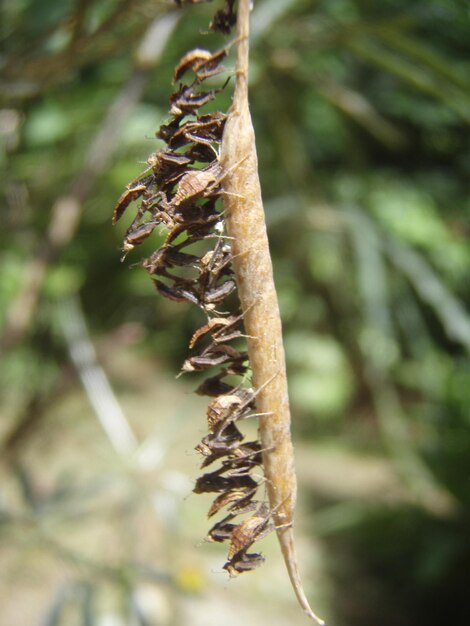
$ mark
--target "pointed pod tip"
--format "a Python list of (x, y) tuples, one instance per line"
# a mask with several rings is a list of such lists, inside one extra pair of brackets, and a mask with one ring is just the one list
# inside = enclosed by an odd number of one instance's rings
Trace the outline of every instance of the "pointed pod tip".
[(305, 609), (307, 616), (319, 624), (319, 626), (325, 626), (326, 622), (318, 616), (310, 609)]
[(304, 610), (308, 617), (316, 622), (321, 626), (324, 626), (325, 622), (312, 611), (304, 591), (299, 572), (296, 553), (292, 526), (291, 525), (286, 528), (278, 528), (278, 538), (292, 585), (297, 598), (300, 605)]

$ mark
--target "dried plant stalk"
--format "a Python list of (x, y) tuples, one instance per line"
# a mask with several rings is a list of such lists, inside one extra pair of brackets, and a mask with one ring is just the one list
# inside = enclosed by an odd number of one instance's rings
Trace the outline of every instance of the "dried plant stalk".
[(228, 234), (232, 237), (233, 267), (237, 281), (244, 318), (245, 331), (248, 337), (248, 351), (253, 374), (254, 387), (259, 390), (256, 400), (257, 409), (261, 415), (259, 422), (263, 453), (263, 462), (272, 517), (275, 523), (278, 538), (293, 588), (301, 606), (309, 616), (320, 624), (324, 623), (311, 609), (303, 589), (298, 569), (292, 524), (296, 500), (296, 478), (290, 428), (290, 414), (281, 323), (269, 249), (259, 180), (255, 138), (248, 102), (248, 88), (249, 22), (250, 0), (239, 0), (237, 28), (238, 39), (236, 69), (236, 85), (233, 101), (225, 127), (221, 150), (221, 164), (226, 174), (223, 180), (225, 217)]

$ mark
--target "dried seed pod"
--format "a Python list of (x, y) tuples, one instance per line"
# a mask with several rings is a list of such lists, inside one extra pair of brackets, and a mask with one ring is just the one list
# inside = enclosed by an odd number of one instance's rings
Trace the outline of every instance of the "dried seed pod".
[[(207, 440), (206, 437), (195, 448), (195, 450), (201, 453), (205, 458), (201, 465), (201, 469), (207, 467), (213, 463), (228, 455), (230, 451), (230, 447), (225, 444), (221, 446), (216, 445), (216, 450), (213, 449), (212, 444), (215, 440)], [(236, 447), (236, 443), (231, 445)]]
[(240, 476), (248, 473), (252, 471), (254, 467), (262, 464), (262, 458), (261, 454), (253, 454), (253, 455), (245, 457), (227, 459), (222, 461), (222, 467), (227, 476)]
[(123, 249), (127, 252), (133, 249), (137, 245), (139, 245), (146, 239), (151, 235), (157, 225), (157, 221), (150, 221), (139, 225), (135, 227), (132, 225), (127, 231), (124, 240), (123, 245)]
[(208, 473), (203, 475), (196, 480), (196, 484), (192, 492), (196, 493), (225, 492), (231, 490), (242, 490), (249, 491), (257, 487), (257, 483), (254, 479), (247, 475), (239, 476), (221, 476), (221, 470), (217, 470), (214, 472)]
[(198, 280), (201, 298), (206, 304), (208, 309), (214, 309), (216, 305), (221, 304), (236, 288), (236, 283), (232, 280), (228, 280), (220, 284), (220, 280), (224, 277), (233, 275), (231, 264), (232, 257), (230, 245), (221, 237), (218, 241), (216, 247), (203, 256), (200, 263), (200, 272)]
[[(213, 433), (203, 439), (203, 440), (195, 449), (206, 457), (200, 467), (204, 468), (216, 461), (224, 457), (228, 457), (227, 461), (222, 462), (236, 469), (237, 459), (249, 459), (250, 466), (261, 465), (262, 461), (261, 454), (262, 450), (259, 442), (257, 441), (244, 444), (239, 444), (240, 438), (229, 445), (224, 444), (219, 446), (217, 442), (220, 442), (222, 437), (225, 437), (225, 428), (217, 436)], [(228, 428), (232, 428), (233, 424), (229, 424)]]
[(246, 442), (242, 444), (235, 450), (230, 454), (235, 458), (244, 458), (261, 455), (262, 449), (260, 442), (257, 440), (254, 441)]
[[(252, 490), (247, 494), (246, 490), (242, 489), (243, 490), (233, 490), (223, 493), (216, 498), (210, 508), (208, 512), (208, 517), (210, 518), (215, 514), (222, 508), (229, 505), (238, 505), (242, 501), (246, 501), (247, 498), (252, 498), (257, 489)], [(241, 511), (237, 511), (236, 515), (237, 514)], [(252, 502), (255, 506), (257, 505)]]
[(229, 424), (221, 433), (211, 433), (203, 438), (201, 442), (195, 449), (206, 457), (213, 454), (218, 454), (221, 456), (228, 454), (231, 450), (235, 449), (243, 438), (242, 434), (234, 424)]
[(175, 69), (173, 77), (173, 84), (183, 76), (185, 72), (196, 68), (194, 67), (202, 61), (206, 61), (212, 58), (212, 54), (210, 51), (203, 49), (196, 48), (186, 53), (180, 60)]
[(210, 432), (213, 432), (216, 426), (229, 418), (233, 421), (240, 419), (250, 412), (254, 407), (255, 394), (253, 389), (239, 387), (228, 394), (220, 395), (210, 402), (207, 411), (208, 424)]
[(235, 394), (220, 395), (210, 403), (207, 410), (207, 415), (209, 431), (214, 432), (215, 427), (227, 417), (232, 411), (235, 406), (241, 404), (242, 400)]
[(229, 478), (220, 475), (218, 471), (209, 473), (203, 475), (197, 479), (193, 492), (197, 494), (216, 492), (225, 492), (230, 488), (231, 482)]
[(235, 461), (230, 462), (225, 460), (226, 461), (222, 461), (222, 469), (227, 477), (240, 477), (249, 475), (255, 466), (255, 465), (249, 462), (248, 460), (244, 461), (235, 462)]
[(197, 73), (203, 68), (206, 72), (206, 73), (199, 75), (198, 73), (198, 80), (201, 81), (215, 74), (212, 74), (219, 69), (220, 62), (227, 56), (227, 50), (223, 48), (220, 52), (213, 53), (207, 50), (196, 48), (185, 54), (180, 60), (174, 71), (173, 83), (176, 83), (187, 71), (191, 70)]
[(194, 332), (189, 343), (189, 348), (192, 349), (199, 340), (200, 338), (209, 334), (213, 337), (214, 335), (215, 329), (218, 329), (226, 327), (230, 325), (230, 320), (223, 318), (219, 317), (210, 319), (207, 324), (201, 327)]
[(257, 540), (262, 538), (274, 530), (274, 525), (270, 522), (271, 512), (267, 504), (263, 502), (256, 513), (236, 526), (232, 533), (228, 555), (229, 562), (236, 555), (243, 551), (245, 551)]
[(199, 207), (203, 213), (203, 217), (200, 222), (188, 224), (185, 223), (177, 224), (172, 228), (165, 241), (166, 245), (170, 244), (181, 235), (186, 232), (187, 234), (187, 242), (194, 243), (198, 241), (213, 239), (215, 238), (214, 231), (220, 219), (220, 215), (216, 213), (214, 208), (215, 198), (211, 198), (205, 203)]
[[(210, 335), (213, 341), (217, 342), (226, 342), (243, 336), (241, 332), (237, 327), (241, 322), (243, 316), (234, 316), (232, 315), (226, 318), (218, 317), (210, 319), (208, 323), (194, 332), (189, 344), (189, 348), (192, 349), (201, 338)], [(214, 394), (206, 394), (210, 396)], [(220, 393), (224, 393), (222, 390)]]
[(219, 89), (214, 89), (203, 92), (195, 92), (194, 89), (198, 85), (198, 81), (196, 81), (192, 84), (187, 86), (186, 85), (182, 85), (179, 90), (170, 97), (171, 108), (170, 109), (170, 113), (175, 116), (190, 115), (197, 115), (200, 108), (204, 106), (215, 99), (216, 95), (224, 89), (225, 85)]
[(259, 503), (255, 500), (253, 498), (256, 493), (254, 489), (252, 492), (248, 492), (245, 497), (235, 502), (231, 506), (227, 507), (230, 512), (236, 515), (244, 514), (255, 510)]
[(163, 177), (171, 175), (191, 164), (195, 161), (185, 154), (182, 154), (162, 149), (155, 152), (150, 155), (147, 160), (148, 165), (153, 171), (157, 178), (159, 182)]
[(265, 559), (261, 554), (241, 552), (239, 555), (235, 555), (235, 557), (224, 565), (224, 569), (226, 569), (231, 577), (234, 577), (241, 573), (253, 570), (260, 566), (264, 563)]
[(205, 350), (203, 354), (199, 355), (193, 356), (185, 360), (181, 369), (182, 372), (199, 371), (229, 362), (242, 362), (246, 360), (248, 356), (246, 352), (241, 352), (228, 345), (214, 343), (210, 349)]
[[(196, 392), (211, 396), (207, 414), (209, 432), (195, 449), (203, 455), (202, 468), (218, 461), (218, 468), (197, 478), (193, 492), (218, 494), (209, 510), (209, 517), (226, 508), (229, 514), (209, 531), (208, 538), (214, 541), (231, 540), (226, 570), (232, 575), (257, 568), (265, 560), (261, 555), (247, 552), (252, 543), (272, 530), (271, 512), (266, 504), (259, 504), (255, 497), (259, 482), (253, 477), (265, 451), (257, 440), (242, 444), (243, 436), (235, 423), (254, 414), (256, 394), (273, 380), (274, 375), (256, 391), (247, 386), (248, 352), (229, 345), (230, 341), (242, 337), (243, 316), (233, 313), (235, 283), (232, 268), (232, 247), (225, 236), (224, 222), (225, 216), (215, 202), (223, 195), (241, 198), (244, 190), (222, 189), (222, 180), (247, 159), (239, 150), (231, 165), (221, 168), (218, 149), (222, 145), (227, 116), (218, 112), (199, 115), (199, 109), (213, 99), (223, 88), (202, 91), (202, 82), (223, 70), (221, 63), (227, 52), (227, 48), (215, 53), (196, 48), (184, 55), (175, 69), (174, 80), (178, 81), (190, 70), (196, 76), (190, 85), (180, 85), (170, 99), (172, 119), (160, 127), (157, 135), (165, 141), (166, 147), (151, 154), (148, 159), (148, 169), (129, 185), (117, 203), (114, 213), (114, 221), (118, 220), (132, 201), (142, 198), (137, 214), (126, 234), (123, 248), (128, 251), (148, 238), (159, 223), (169, 231), (164, 245), (142, 262), (142, 266), (151, 274), (157, 290), (166, 297), (177, 302), (192, 302), (205, 311), (216, 315), (194, 333), (190, 341), (191, 356), (183, 363), (182, 371), (200, 371), (217, 366), (219, 372), (200, 385)], [(226, 33), (234, 21), (234, 0), (226, 0), (224, 8), (217, 13), (211, 26)], [(237, 525), (233, 522), (235, 515), (254, 513)], [(243, 379), (232, 385), (234, 375)], [(199, 163), (208, 164), (197, 169)]]
[(177, 207), (189, 201), (193, 202), (199, 198), (211, 194), (219, 186), (221, 170), (218, 162), (214, 162), (204, 169), (188, 171), (180, 180), (177, 191), (172, 201), (173, 206)]
[(151, 274), (158, 274), (160, 268), (171, 268), (175, 266), (180, 267), (196, 267), (199, 260), (197, 256), (180, 252), (177, 246), (164, 245), (148, 257), (142, 261), (142, 266)]
[(205, 458), (200, 468), (203, 468), (220, 459), (226, 456), (227, 460), (222, 462), (229, 472), (232, 468), (237, 468), (237, 463), (239, 460), (242, 466), (244, 462), (246, 466), (254, 467), (261, 464), (262, 460), (261, 455), (261, 447), (258, 441), (241, 444), (242, 436), (239, 430), (230, 422), (204, 438), (196, 448)]
[(116, 203), (113, 213), (112, 221), (115, 225), (119, 220), (130, 203), (138, 199), (146, 191), (147, 187), (146, 180), (150, 181), (150, 176), (149, 178), (131, 187), (127, 187)]
[(191, 302), (199, 306), (199, 301), (197, 297), (191, 290), (183, 288), (178, 286), (170, 287), (159, 280), (154, 278), (154, 284), (156, 288), (161, 294), (167, 298), (176, 302)]
[[(244, 319), (254, 383), (258, 388), (277, 372), (279, 376), (275, 385), (271, 385), (257, 396), (257, 408), (263, 415), (259, 421), (260, 437), (266, 450), (263, 464), (269, 500), (277, 530), (277, 534), (291, 582), (300, 605), (309, 617), (321, 624), (325, 623), (313, 613), (303, 589), (298, 568), (292, 525), (296, 496), (296, 479), (290, 428), (290, 418), (281, 323), (269, 249), (260, 185), (257, 173), (257, 160), (255, 139), (248, 98), (250, 0), (239, 0), (237, 7), (237, 38), (236, 85), (229, 116), (226, 123), (221, 148), (221, 161), (227, 172), (224, 182), (224, 209), (228, 234), (233, 236), (234, 271), (238, 282), (240, 300), (245, 314)], [(235, 164), (243, 157), (246, 159), (242, 167), (235, 168)], [(244, 194), (245, 202), (239, 202), (236, 194)]]
[(190, 146), (185, 153), (188, 158), (194, 161), (211, 162), (218, 158), (218, 151), (216, 148), (221, 142), (223, 129), (225, 122), (226, 116), (221, 114), (214, 113), (199, 117), (194, 121), (189, 121), (174, 132), (169, 140), (169, 145), (171, 149), (178, 149), (189, 144)]
[(216, 305), (220, 304), (232, 293), (236, 290), (236, 284), (234, 280), (226, 280), (223, 284), (213, 288), (206, 290), (204, 290), (200, 297), (207, 309), (212, 310), (214, 309)]
[[(175, 149), (179, 148), (191, 142), (212, 146), (213, 143), (219, 144), (222, 140), (222, 136), (226, 115), (215, 112), (199, 117), (194, 121), (188, 121), (174, 132), (169, 140), (169, 144), (170, 148)], [(213, 150), (213, 157), (218, 155)]]
[(208, 533), (207, 538), (210, 541), (218, 542), (222, 542), (230, 539), (232, 532), (235, 527), (235, 524), (231, 523), (235, 516), (236, 515), (230, 514), (224, 518), (213, 526)]
[(168, 124), (162, 124), (159, 129), (156, 133), (156, 137), (161, 139), (167, 143), (169, 143), (175, 132), (177, 132), (180, 126), (180, 122), (186, 117), (182, 114), (179, 116), (174, 117)]

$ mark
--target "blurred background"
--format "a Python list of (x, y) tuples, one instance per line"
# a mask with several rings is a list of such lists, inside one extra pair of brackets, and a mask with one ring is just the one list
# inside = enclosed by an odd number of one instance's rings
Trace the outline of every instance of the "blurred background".
[[(470, 569), (470, 262), (469, 233), (470, 11), (466, 1), (457, 0), (256, 0), (253, 15), (251, 98), (269, 233), (285, 331), (299, 490), (296, 528), (304, 583), (315, 610), (334, 626), (411, 626), (470, 623), (468, 576)], [(6, 0), (1, 3), (0, 161), (2, 170), (0, 248), (0, 412), (0, 625), (5, 626), (141, 626), (306, 624), (288, 582), (274, 536), (263, 541), (264, 567), (231, 581), (222, 570), (226, 547), (206, 543), (208, 497), (191, 495), (200, 460), (193, 449), (205, 431), (205, 400), (191, 393), (200, 381), (187, 375), (175, 381), (193, 330), (203, 322), (200, 311), (159, 298), (143, 270), (133, 266), (156, 245), (151, 240), (120, 263), (120, 244), (133, 213), (111, 228), (112, 209), (127, 183), (144, 169), (147, 156), (161, 146), (154, 133), (166, 119), (173, 66), (192, 47), (220, 48), (223, 37), (205, 33), (216, 3), (175, 10), (171, 3), (157, 0)], [(231, 83), (217, 102), (222, 111), (229, 105)]]

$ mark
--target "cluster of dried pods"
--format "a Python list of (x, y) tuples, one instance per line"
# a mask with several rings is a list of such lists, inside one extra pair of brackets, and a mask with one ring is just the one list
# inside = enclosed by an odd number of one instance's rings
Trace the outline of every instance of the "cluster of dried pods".
[[(227, 515), (210, 529), (207, 539), (218, 542), (229, 541), (228, 561), (223, 567), (232, 575), (254, 569), (264, 561), (261, 554), (248, 552), (253, 543), (273, 529), (269, 506), (254, 499), (260, 482), (252, 471), (263, 464), (260, 441), (243, 442), (244, 437), (238, 426), (240, 421), (256, 415), (254, 389), (244, 384), (249, 371), (248, 353), (238, 347), (238, 340), (243, 337), (243, 316), (233, 308), (240, 306), (232, 295), (236, 288), (231, 265), (232, 256), (229, 238), (225, 236), (223, 214), (216, 203), (223, 193), (222, 185), (224, 173), (219, 162), (219, 151), (226, 115), (219, 112), (200, 114), (200, 109), (213, 100), (221, 89), (206, 89), (204, 82), (224, 71), (221, 63), (229, 50), (225, 48), (215, 53), (197, 48), (184, 55), (175, 69), (174, 84), (190, 72), (194, 79), (188, 84), (181, 83), (170, 99), (170, 120), (159, 128), (157, 135), (167, 146), (149, 156), (147, 170), (128, 185), (116, 205), (112, 222), (117, 223), (131, 202), (140, 199), (140, 206), (124, 237), (123, 249), (126, 254), (150, 236), (158, 225), (162, 225), (169, 231), (163, 244), (141, 263), (152, 278), (159, 293), (173, 301), (194, 303), (204, 311), (208, 321), (194, 333), (189, 343), (190, 355), (183, 364), (182, 372), (199, 371), (220, 368), (198, 387), (197, 393), (211, 397), (207, 411), (208, 433), (195, 448), (203, 456), (202, 469), (218, 461), (219, 469), (203, 474), (196, 482), (194, 493), (218, 493), (209, 511), (209, 518), (225, 509)], [(233, 17), (233, 0), (214, 17), (216, 29), (225, 31)], [(234, 522), (236, 516), (252, 513), (238, 524)]]

